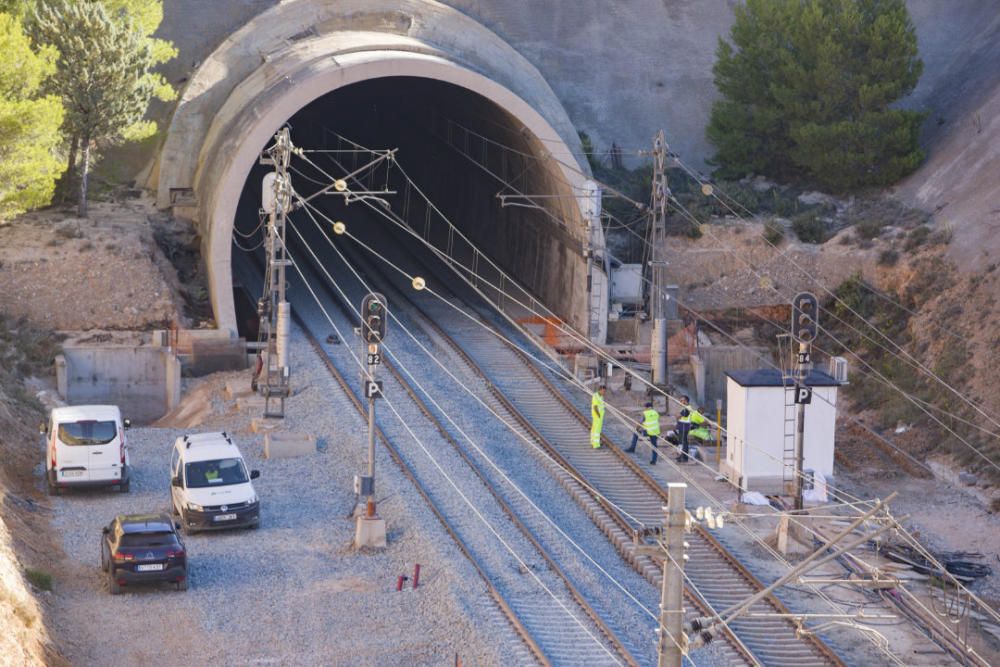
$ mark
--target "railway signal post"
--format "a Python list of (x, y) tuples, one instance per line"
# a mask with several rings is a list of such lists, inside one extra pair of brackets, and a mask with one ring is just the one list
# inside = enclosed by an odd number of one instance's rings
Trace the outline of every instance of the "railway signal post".
[(803, 493), (804, 439), (805, 406), (811, 402), (812, 391), (807, 385), (806, 380), (811, 367), (811, 345), (818, 333), (818, 301), (815, 295), (804, 291), (794, 296), (792, 312), (792, 335), (799, 345), (796, 363), (795, 401), (797, 410), (795, 441), (794, 486), (795, 491), (794, 510), (804, 509)]
[(370, 293), (364, 297), (361, 307), (361, 336), (363, 341), (367, 370), (364, 379), (364, 395), (368, 402), (368, 474), (358, 478), (358, 494), (366, 497), (365, 508), (356, 518), (355, 547), (384, 548), (386, 544), (386, 531), (385, 520), (377, 515), (375, 497), (375, 404), (377, 399), (381, 397), (382, 385), (376, 378), (376, 370), (381, 361), (381, 353), (380, 346), (386, 334), (388, 316), (386, 299), (381, 293)]

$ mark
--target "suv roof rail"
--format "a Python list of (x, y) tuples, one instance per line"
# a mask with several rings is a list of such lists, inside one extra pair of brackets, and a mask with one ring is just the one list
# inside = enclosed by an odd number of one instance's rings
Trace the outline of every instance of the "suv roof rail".
[(229, 436), (227, 432), (223, 431), (224, 432), (201, 433), (195, 434), (190, 434), (183, 436), (183, 441), (185, 444), (185, 449), (190, 449), (191, 445), (208, 442), (214, 443), (220, 436), (229, 444), (233, 444), (231, 437)]

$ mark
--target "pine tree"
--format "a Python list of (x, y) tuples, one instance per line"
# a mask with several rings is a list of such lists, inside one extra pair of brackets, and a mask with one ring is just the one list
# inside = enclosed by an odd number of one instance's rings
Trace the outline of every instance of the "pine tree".
[[(78, 0), (86, 2), (102, 4), (111, 19), (123, 25), (130, 24), (144, 36), (150, 48), (154, 66), (165, 63), (176, 57), (178, 52), (171, 41), (152, 37), (164, 18), (162, 0)], [(150, 70), (145, 76), (154, 87), (153, 96), (160, 101), (168, 102), (176, 99), (176, 91), (161, 74)], [(73, 189), (79, 143), (79, 137), (74, 135), (68, 138), (69, 147), (66, 177), (62, 185), (65, 193), (70, 193)], [(156, 126), (150, 121), (143, 125), (134, 127), (132, 134), (141, 139), (155, 134)], [(36, 0), (6, 0), (24, 3), (34, 3)]]
[(50, 48), (34, 52), (18, 18), (10, 14), (0, 13), (0, 79), (0, 221), (27, 210), (50, 203), (61, 167), (56, 151), (61, 141), (59, 130), (63, 119), (63, 108), (58, 97), (39, 95), (42, 80), (55, 70), (55, 53)]
[(142, 120), (156, 86), (148, 75), (153, 65), (152, 50), (147, 38), (129, 22), (112, 21), (102, 3), (73, 0), (51, 0), (36, 6), (31, 29), (38, 42), (54, 46), (59, 54), (56, 73), (50, 80), (50, 85), (61, 97), (67, 113), (64, 131), (71, 137), (78, 137), (82, 163), (79, 193), (78, 214), (83, 217), (87, 216), (87, 194), (92, 148), (97, 144), (109, 144), (148, 136), (156, 130)]
[[(173, 43), (169, 41), (153, 37), (163, 20), (163, 0), (86, 0), (90, 2), (101, 2), (112, 19), (123, 24), (131, 23), (135, 29), (142, 34), (150, 48), (154, 66), (166, 63), (177, 56), (178, 52)], [(176, 98), (176, 90), (158, 73), (150, 71), (146, 75), (154, 86), (154, 98), (168, 103)]]
[(915, 33), (904, 0), (750, 0), (735, 9), (736, 20), (730, 34), (732, 45), (720, 38), (714, 70), (716, 85), (723, 97), (714, 105), (707, 135), (718, 151), (713, 160), (722, 176), (731, 177), (757, 173), (785, 180), (805, 180), (838, 190), (892, 183), (916, 168), (924, 157), (917, 143), (923, 114), (891, 107), (915, 88), (922, 70)]

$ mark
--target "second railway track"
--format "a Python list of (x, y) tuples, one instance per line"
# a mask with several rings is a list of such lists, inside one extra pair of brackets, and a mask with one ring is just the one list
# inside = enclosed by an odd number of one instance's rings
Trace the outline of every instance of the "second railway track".
[[(603, 449), (594, 451), (589, 445), (589, 420), (523, 353), (506, 342), (492, 325), (457, 314), (453, 308), (430, 296), (412, 297), (410, 292), (404, 297), (419, 313), (423, 326), (454, 351), (482, 382), (482, 389), (570, 474), (556, 475), (614, 544), (624, 558), (657, 587), (662, 579), (662, 559), (637, 553), (633, 536), (636, 528), (659, 526), (663, 519), (662, 507), (667, 501), (666, 490), (605, 435)], [(790, 612), (773, 594), (750, 608), (751, 615), (734, 619), (724, 636), (729, 645), (729, 658), (752, 664), (796, 667), (844, 664), (840, 658), (819, 636), (800, 633), (790, 618), (775, 615)], [(687, 538), (692, 566), (687, 573), (692, 584), (686, 597), (702, 613), (723, 610), (763, 589), (765, 586), (706, 530), (699, 528)], [(365, 259), (354, 254), (354, 261), (366, 267), (370, 276), (382, 273)], [(584, 480), (593, 491), (576, 482), (574, 477)], [(405, 293), (396, 289), (397, 298)], [(382, 281), (395, 282), (383, 276)]]

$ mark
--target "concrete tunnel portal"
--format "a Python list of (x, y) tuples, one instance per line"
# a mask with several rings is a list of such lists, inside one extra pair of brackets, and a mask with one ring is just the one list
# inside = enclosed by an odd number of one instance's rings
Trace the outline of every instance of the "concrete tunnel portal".
[[(326, 174), (338, 177), (357, 170), (376, 156), (356, 149), (350, 141), (372, 149), (397, 149), (396, 162), (417, 187), (408, 189), (402, 173), (395, 165), (380, 164), (363, 173), (351, 188), (392, 189), (394, 193), (379, 198), (442, 251), (448, 246), (446, 217), (464, 236), (547, 305), (583, 330), (579, 299), (586, 283), (582, 262), (579, 211), (575, 190), (562, 173), (554, 173), (544, 145), (508, 112), (486, 98), (463, 87), (435, 79), (393, 76), (362, 81), (327, 93), (299, 110), (288, 121), (294, 145), (303, 149), (342, 152), (308, 154), (309, 162), (293, 157), (291, 179), (296, 191), (305, 197), (331, 183)], [(258, 228), (262, 178), (273, 167), (257, 164), (251, 170), (244, 185), (234, 223), (235, 241), (245, 248), (249, 234)], [(371, 243), (371, 225), (393, 225), (358, 201), (348, 205), (340, 196), (322, 196), (313, 202), (332, 219), (345, 221), (351, 229)], [(234, 280), (234, 299), (240, 335), (254, 337), (254, 330), (243, 326), (254, 313), (250, 297)], [(510, 195), (520, 192), (541, 196), (532, 199), (543, 209), (515, 196), (509, 206), (501, 206), (500, 192)], [(500, 278), (480, 262), (478, 268), (485, 280), (500, 286)], [(457, 258), (468, 267), (478, 264), (454, 242)], [(293, 214), (296, 224), (305, 224), (305, 212)], [(262, 241), (259, 233), (251, 238), (254, 245)], [(430, 207), (417, 188), (434, 204)]]
[[(293, 143), (306, 149), (328, 147), (334, 132), (371, 148), (398, 148), (399, 163), (442, 212), (483, 251), (543, 303), (578, 330), (603, 340), (606, 304), (594, 299), (607, 294), (607, 277), (599, 265), (591, 271), (594, 291), (588, 291), (588, 264), (583, 252), (589, 240), (603, 246), (600, 229), (587, 231), (582, 197), (589, 169), (576, 132), (561, 104), (537, 70), (497, 35), (460, 12), (432, 0), (341, 0), (336, 3), (290, 0), (258, 16), (222, 44), (192, 77), (174, 114), (155, 174), (158, 204), (192, 218), (200, 231), (217, 327), (234, 332), (239, 330), (232, 268), (234, 228), (244, 231), (256, 225), (262, 173), (257, 160), (280, 126), (291, 124)], [(515, 190), (539, 197), (532, 206), (502, 206), (497, 194)], [(512, 185), (511, 189), (481, 168), (482, 164)], [(304, 182), (306, 192), (319, 186)]]

